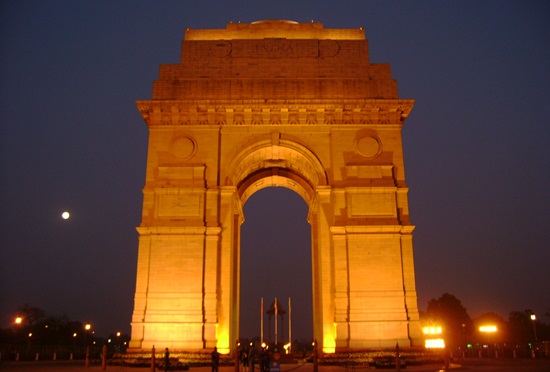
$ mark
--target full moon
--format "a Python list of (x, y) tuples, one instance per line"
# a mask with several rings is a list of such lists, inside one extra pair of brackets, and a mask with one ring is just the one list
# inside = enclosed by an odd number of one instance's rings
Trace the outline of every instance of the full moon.
[(66, 220), (69, 219), (70, 216), (69, 212), (66, 211), (61, 214), (62, 218)]

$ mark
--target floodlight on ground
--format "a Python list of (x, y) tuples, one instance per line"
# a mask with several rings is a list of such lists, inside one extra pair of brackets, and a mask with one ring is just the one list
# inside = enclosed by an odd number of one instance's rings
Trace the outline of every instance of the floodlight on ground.
[(481, 332), (488, 333), (493, 333), (497, 332), (497, 326), (495, 325), (483, 325), (479, 327), (479, 331)]
[(426, 339), (425, 342), (425, 348), (432, 349), (441, 349), (445, 348), (445, 344), (444, 339), (439, 338), (437, 339)]

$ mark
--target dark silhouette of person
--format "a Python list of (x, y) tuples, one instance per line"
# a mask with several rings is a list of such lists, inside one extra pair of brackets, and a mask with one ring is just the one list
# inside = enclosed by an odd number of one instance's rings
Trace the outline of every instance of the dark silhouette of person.
[(268, 349), (268, 347), (263, 347), (260, 352), (260, 371), (263, 372), (269, 372), (270, 370), (270, 365), (269, 367), (270, 361), (270, 353)]
[(248, 372), (254, 372), (255, 367), (255, 363), (257, 359), (258, 355), (257, 356), (258, 352), (256, 348), (254, 343), (252, 343), (250, 348), (248, 357), (249, 359), (249, 363), (250, 371)]
[(240, 357), (241, 364), (243, 365), (243, 370), (244, 372), (248, 372), (249, 366), (249, 352), (246, 348), (242, 350)]
[(212, 372), (218, 372), (219, 363), (220, 359), (220, 355), (218, 351), (217, 352), (217, 347), (214, 347), (214, 349), (211, 354), (212, 364)]
[(168, 348), (165, 348), (164, 361), (164, 371), (169, 371), (170, 365), (170, 354)]

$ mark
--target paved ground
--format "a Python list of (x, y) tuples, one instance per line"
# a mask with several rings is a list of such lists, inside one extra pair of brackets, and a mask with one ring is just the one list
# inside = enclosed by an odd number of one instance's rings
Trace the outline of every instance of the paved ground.
[[(463, 366), (457, 365), (451, 365), (451, 371), (484, 372), (496, 371), (511, 372), (550, 372), (550, 359), (501, 359), (497, 360), (491, 359), (467, 359)], [(101, 366), (93, 365), (88, 368), (85, 367), (83, 361), (58, 361), (18, 362), (2, 361), (0, 364), (0, 371), (5, 372), (17, 371), (30, 372), (52, 372), (56, 371), (65, 372), (98, 372), (102, 371)], [(319, 366), (319, 372), (362, 372), (375, 369), (367, 367), (361, 367), (349, 368), (333, 366)], [(401, 371), (431, 372), (444, 371), (443, 365), (425, 365), (423, 366), (409, 366)], [(312, 364), (305, 364), (301, 365), (282, 365), (281, 372), (313, 372), (313, 368)], [(141, 368), (114, 366), (107, 366), (106, 371), (117, 372), (150, 372), (151, 368)], [(190, 369), (190, 372), (211, 372), (210, 367), (196, 367)], [(235, 372), (234, 367), (220, 367), (219, 372)]]

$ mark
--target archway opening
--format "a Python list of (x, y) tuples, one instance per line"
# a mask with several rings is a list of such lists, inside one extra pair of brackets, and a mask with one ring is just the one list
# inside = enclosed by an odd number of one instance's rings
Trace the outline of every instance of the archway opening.
[(270, 323), (266, 312), (276, 297), (286, 312), (283, 321), (279, 316), (279, 325), (278, 342), (288, 343), (288, 299), (291, 298), (292, 321), (292, 340), (309, 342), (313, 336), (311, 230), (307, 221), (308, 207), (303, 198), (295, 192), (284, 187), (269, 187), (257, 191), (248, 198), (243, 208), (245, 220), (241, 227), (240, 298), (240, 339), (259, 339), (261, 330), (260, 299), (264, 298), (264, 341), (274, 341), (274, 318)]

